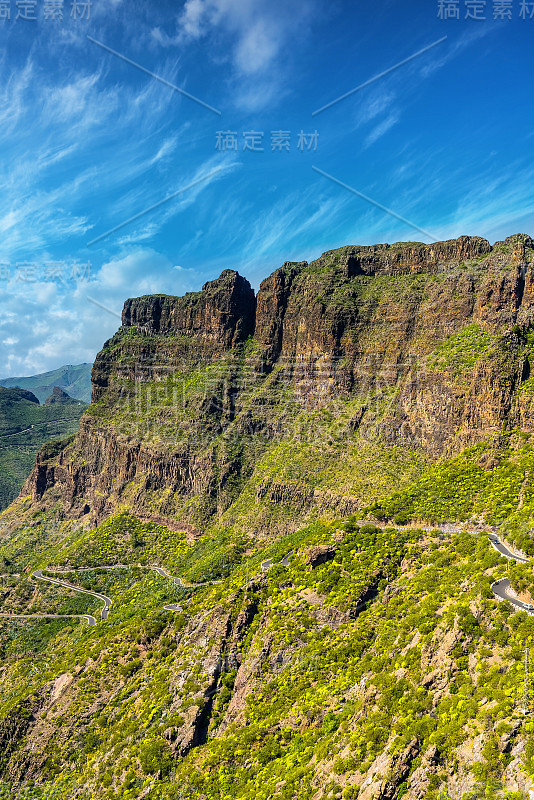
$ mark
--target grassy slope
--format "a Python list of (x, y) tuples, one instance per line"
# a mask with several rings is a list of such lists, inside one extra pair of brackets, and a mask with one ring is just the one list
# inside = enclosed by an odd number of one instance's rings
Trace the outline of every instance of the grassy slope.
[(531, 533), (534, 520), (534, 445), (531, 435), (517, 432), (502, 433), (498, 441), (483, 442), (466, 450), (453, 459), (444, 460), (430, 469), (409, 487), (369, 506), (367, 512), (380, 519), (396, 519), (399, 523), (415, 519), (436, 522), (451, 520), (467, 521), (475, 523), (480, 521), (499, 526), (509, 535), (509, 539), (530, 556), (534, 556), (534, 540)]
[[(491, 598), (490, 583), (503, 572), (503, 561), (482, 537), (459, 535), (443, 541), (415, 530), (381, 530), (337, 523), (315, 524), (250, 555), (249, 574), (255, 574), (261, 559), (295, 551), (289, 567), (274, 567), (266, 578), (243, 591), (246, 561), (237, 562), (223, 584), (187, 592), (142, 569), (78, 573), (78, 582), (114, 597), (111, 619), (91, 630), (64, 622), (0, 622), (4, 671), (1, 682), (0, 724), (21, 714), (27, 697), (34, 702), (58, 675), (77, 675), (66, 705), (44, 707), (39, 723), (42, 788), (35, 787), (33, 797), (72, 797), (77, 790), (86, 798), (153, 797), (261, 798), (357, 797), (357, 789), (380, 752), (403, 753), (415, 739), (418, 743), (403, 780), (408, 783), (429, 748), (437, 747), (438, 763), (428, 776), (427, 797), (436, 797), (453, 774), (467, 787), (493, 797), (499, 784), (515, 787), (513, 773), (534, 775), (533, 751), (528, 743), (522, 761), (502, 751), (502, 741), (512, 731), (512, 743), (529, 739), (534, 725), (517, 712), (523, 689), (521, 656), (524, 643), (534, 643), (534, 621)], [(226, 727), (228, 709), (237, 686), (232, 669), (222, 675), (213, 708), (209, 709), (207, 742), (180, 759), (173, 752), (173, 742), (184, 724), (209, 701), (209, 665), (220, 650), (220, 620), (233, 619), (253, 601), (256, 610), (238, 645), (248, 682), (241, 718)], [(101, 540), (100, 563), (110, 560), (105, 542), (115, 538), (120, 560), (131, 564), (150, 558), (154, 539), (171, 535), (157, 526), (142, 525), (123, 515), (90, 535)], [(44, 562), (48, 537), (56, 539), (56, 553), (86, 553), (87, 535), (72, 530), (67, 522), (54, 531), (41, 518), (27, 534), (38, 540), (40, 527), (49, 527), (33, 563)], [(310, 546), (320, 543), (339, 545), (335, 560), (311, 570), (305, 560)], [(205, 546), (182, 544), (184, 569), (205, 557)], [(350, 613), (369, 584), (376, 585), (377, 596), (357, 614)], [(28, 555), (11, 551), (10, 570), (21, 569)], [(181, 602), (185, 613), (174, 615), (161, 611), (165, 602)], [(72, 608), (66, 595), (62, 607), (55, 589), (47, 599), (56, 610)], [(442, 646), (445, 632), (457, 631), (449, 652)], [(19, 786), (12, 797), (25, 796)]]
[(74, 433), (79, 428), (79, 420), (86, 406), (80, 403), (56, 404), (41, 406), (29, 400), (15, 389), (7, 389), (0, 387), (0, 509), (6, 507), (16, 497), (34, 465), (36, 453), (45, 442)]

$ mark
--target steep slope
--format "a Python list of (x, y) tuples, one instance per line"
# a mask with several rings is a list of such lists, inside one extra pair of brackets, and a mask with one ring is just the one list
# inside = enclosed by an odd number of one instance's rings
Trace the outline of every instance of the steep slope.
[[(534, 774), (533, 724), (523, 706), (533, 675), (523, 667), (523, 647), (534, 647), (534, 617), (497, 599), (492, 588), (508, 567), (486, 535), (505, 532), (527, 553), (533, 552), (531, 361), (534, 344), (533, 241), (522, 234), (493, 245), (473, 236), (429, 246), (415, 243), (340, 248), (309, 264), (286, 264), (263, 282), (256, 298), (247, 281), (232, 270), (186, 297), (153, 296), (126, 301), (121, 329), (106, 343), (93, 368), (93, 400), (73, 441), (44, 448), (19, 498), (0, 517), (1, 616), (0, 620), (0, 797), (35, 798), (259, 800), (398, 800), (472, 799), (479, 796), (528, 800)], [(527, 603), (534, 595), (532, 561), (509, 568), (512, 589)], [(98, 602), (77, 587), (111, 598), (109, 618), (99, 619)], [(94, 615), (95, 624), (78, 623), (82, 613)]]
[[(526, 800), (534, 771), (533, 724), (522, 712), (523, 684), (522, 646), (534, 642), (534, 619), (492, 599), (491, 583), (503, 575), (503, 560), (482, 536), (390, 529), (346, 523), (315, 524), (278, 541), (274, 548), (251, 551), (248, 565), (235, 566), (225, 582), (182, 590), (136, 563), (176, 557), (192, 566), (204, 557), (199, 546), (154, 524), (143, 524), (126, 515), (107, 522), (88, 536), (40, 518), (37, 525), (46, 536), (35, 546), (36, 528), (25, 533), (35, 544), (25, 555), (8, 546), (10, 571), (54, 555), (69, 583), (111, 596), (113, 602), (109, 619), (90, 628), (62, 619), (6, 619), (0, 630), (3, 669), (0, 674), (1, 791), (6, 798), (34, 797), (141, 798), (261, 799), (406, 798), (433, 800), (442, 797), (504, 796), (500, 787)], [(36, 614), (97, 613), (95, 605), (67, 591), (19, 580), (13, 572), (5, 576), (3, 613)], [(292, 556), (262, 575), (260, 561), (280, 561), (290, 548)], [(519, 577), (530, 587), (534, 577), (531, 564)], [(89, 557), (90, 569), (72, 563)], [(122, 567), (108, 568), (113, 555)]]
[(426, 464), (517, 425), (530, 431), (531, 397), (527, 391), (532, 343), (530, 329), (534, 306), (531, 238), (518, 234), (492, 247), (483, 239), (467, 237), (434, 245), (404, 244), (340, 248), (309, 264), (286, 264), (263, 282), (256, 299), (247, 281), (231, 270), (185, 298), (147, 297), (126, 302), (122, 327), (97, 357), (93, 370), (93, 403), (74, 442), (52, 460), (40, 456), (25, 492), (49, 507), (59, 503), (65, 515), (76, 518), (89, 510), (88, 520), (95, 523), (124, 505), (139, 513), (204, 527), (214, 523), (262, 532), (286, 529), (317, 513), (353, 513), (392, 488), (416, 478)]
[(78, 430), (80, 419), (87, 406), (83, 403), (68, 398), (68, 403), (40, 406), (37, 397), (29, 391), (22, 389), (9, 389), (0, 387), (0, 509), (7, 507), (16, 497), (32, 469), (36, 455), (44, 443), (52, 439), (73, 434)]

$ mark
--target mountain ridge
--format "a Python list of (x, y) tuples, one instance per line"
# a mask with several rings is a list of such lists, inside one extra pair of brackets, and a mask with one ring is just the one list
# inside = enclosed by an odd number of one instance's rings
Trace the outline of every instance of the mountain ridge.
[[(527, 555), (534, 553), (534, 377), (534, 246), (524, 233), (493, 245), (472, 236), (437, 245), (408, 244), (331, 250), (313, 263), (287, 263), (264, 280), (256, 297), (246, 280), (231, 270), (185, 298), (156, 295), (126, 301), (122, 328), (103, 346), (93, 366), (93, 399), (74, 438), (45, 445), (18, 499), (0, 515), (0, 561), (3, 584), (0, 629), (0, 790), (8, 799), (35, 798), (254, 800), (471, 800), (475, 797), (528, 800), (534, 788), (534, 724), (523, 708), (533, 678), (523, 661), (523, 647), (534, 647), (534, 619), (523, 604), (513, 607), (494, 591), (507, 572), (512, 591), (528, 602), (534, 595), (532, 560), (509, 565), (487, 537), (505, 536)], [(111, 599), (108, 618), (98, 619), (97, 596)], [(64, 586), (32, 579), (61, 572)]]
[[(256, 298), (246, 279), (229, 269), (199, 292), (181, 298), (149, 296), (126, 301), (121, 329), (104, 346), (92, 366), (93, 404), (82, 420), (78, 440), (51, 463), (40, 457), (25, 491), (38, 501), (52, 484), (68, 515), (78, 515), (93, 495), (92, 519), (97, 522), (119, 505), (122, 494), (129, 485), (136, 513), (150, 513), (204, 527), (213, 514), (223, 515), (236, 499), (236, 485), (253, 476), (258, 454), (247, 456), (252, 438), (261, 432), (264, 453), (309, 429), (307, 446), (313, 448), (320, 408), (343, 415), (348, 445), (360, 438), (368, 445), (409, 448), (422, 461), (458, 451), (516, 421), (530, 430), (530, 394), (517, 394), (516, 387), (528, 379), (530, 346), (525, 335), (534, 316), (533, 250), (531, 237), (520, 233), (492, 246), (485, 240), (471, 236), (435, 245), (399, 245), (362, 248), (348, 247), (329, 252), (313, 263), (286, 264), (263, 281)], [(282, 482), (278, 491), (266, 476), (254, 490), (259, 499), (278, 496), (301, 507), (317, 507), (313, 494), (318, 491), (323, 507), (340, 508), (353, 495), (347, 510), (355, 512), (358, 502), (352, 490), (342, 489), (336, 502), (336, 487), (311, 485)], [(240, 454), (241, 466), (228, 453), (230, 436)], [(474, 354), (472, 365), (462, 362), (462, 347)], [(154, 507), (142, 509), (149, 492)], [(470, 371), (476, 378), (465, 386), (465, 374)], [(165, 496), (165, 486), (173, 486), (173, 498)]]
[(53, 391), (54, 386), (64, 389), (74, 399), (89, 403), (91, 395), (91, 384), (90, 380), (91, 364), (85, 363), (78, 365), (66, 365), (50, 371), (31, 376), (8, 378), (0, 378), (0, 385), (9, 388), (17, 387), (32, 390), (42, 405)]

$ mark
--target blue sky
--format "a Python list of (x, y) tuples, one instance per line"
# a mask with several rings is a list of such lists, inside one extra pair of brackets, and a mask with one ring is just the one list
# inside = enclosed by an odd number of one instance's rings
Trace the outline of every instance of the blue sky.
[[(534, 54), (534, 4), (515, 0), (489, 0), (477, 3), (484, 20), (464, 18), (476, 3), (431, 0), (359, 2), (307, 0), (191, 0), (185, 2), (93, 0), (90, 8), (64, 0), (63, 19), (50, 19), (58, 0), (10, 0), (10, 19), (0, 20), (0, 87), (0, 377), (41, 372), (64, 364), (90, 361), (119, 324), (118, 316), (125, 298), (152, 292), (179, 294), (196, 289), (226, 268), (235, 268), (255, 285), (286, 260), (312, 260), (324, 251), (345, 244), (444, 239), (466, 234), (481, 235), (493, 241), (516, 232), (534, 232), (534, 111), (531, 100)], [(318, 114), (312, 113), (402, 61), (407, 62)], [(290, 149), (272, 149), (272, 135), (282, 131)], [(253, 130), (263, 151), (243, 148)], [(359, 192), (396, 213), (401, 220), (360, 197)], [(173, 87), (148, 75), (131, 62), (157, 75)], [(313, 166), (356, 191), (338, 185)], [(238, 144), (224, 150), (219, 140)]]

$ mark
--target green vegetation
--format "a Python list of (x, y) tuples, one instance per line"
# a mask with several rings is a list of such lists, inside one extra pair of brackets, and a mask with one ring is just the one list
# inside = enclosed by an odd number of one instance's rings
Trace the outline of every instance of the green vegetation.
[(483, 442), (469, 448), (456, 457), (444, 461), (431, 468), (418, 480), (404, 490), (369, 506), (366, 511), (379, 519), (393, 519), (401, 515), (404, 521), (415, 520), (427, 520), (434, 523), (450, 520), (478, 522), (481, 518), (488, 524), (501, 526), (509, 535), (510, 541), (529, 555), (534, 555), (534, 536), (530, 533), (534, 525), (534, 449), (529, 434), (511, 433), (500, 436), (499, 442)]
[(0, 509), (7, 507), (20, 491), (34, 464), (36, 454), (42, 445), (48, 440), (74, 433), (78, 430), (80, 417), (86, 408), (85, 404), (75, 401), (67, 404), (39, 405), (34, 395), (25, 390), (4, 388), (0, 386)]
[[(278, 565), (245, 587), (245, 556), (231, 564), (225, 582), (188, 592), (140, 567), (66, 573), (66, 580), (113, 596), (111, 619), (92, 629), (65, 621), (36, 622), (0, 621), (0, 642), (4, 666), (0, 726), (26, 704), (33, 708), (41, 688), (60, 675), (76, 676), (66, 706), (40, 706), (46, 724), (62, 728), (62, 738), (53, 737), (43, 751), (49, 765), (42, 788), (34, 787), (35, 797), (70, 797), (83, 786), (87, 798), (149, 797), (154, 798), (204, 797), (209, 800), (329, 797), (341, 791), (344, 798), (354, 797), (374, 759), (385, 750), (401, 754), (417, 740), (405, 780), (407, 787), (427, 748), (436, 747), (440, 761), (428, 784), (427, 799), (437, 799), (445, 776), (458, 759), (457, 750), (486, 735), (481, 757), (464, 776), (475, 785), (500, 784), (511, 758), (496, 747), (505, 731), (529, 738), (534, 725), (518, 713), (523, 687), (522, 646), (534, 642), (534, 620), (493, 599), (490, 584), (503, 573), (504, 560), (488, 544), (486, 536), (455, 535), (445, 540), (413, 528), (397, 529), (358, 524), (353, 520), (316, 523), (249, 554), (250, 575), (257, 575), (259, 561), (292, 553), (288, 566)], [(123, 514), (88, 535), (130, 546), (127, 532), (135, 525), (148, 549), (155, 531)], [(203, 572), (207, 551), (229, 546), (223, 531), (188, 549), (182, 567)], [(309, 566), (310, 547), (329, 546), (334, 556), (314, 569)], [(234, 704), (237, 684), (247, 676), (244, 717), (237, 719)], [(198, 726), (199, 744), (180, 757), (178, 743)], [(164, 603), (179, 601), (186, 610), (175, 615), (162, 610)], [(213, 653), (223, 652), (213, 695)], [(240, 670), (227, 659), (231, 640), (239, 653)], [(531, 750), (526, 748), (523, 769), (531, 771)], [(4, 797), (27, 796), (10, 794), (7, 781), (3, 784)], [(87, 535), (77, 541), (86, 556)], [(533, 572), (521, 567), (529, 584)], [(50, 595), (68, 591), (50, 587)], [(448, 691), (439, 690), (445, 678)]]
[(142, 522), (127, 512), (123, 512), (115, 517), (110, 518), (95, 529), (84, 534), (54, 553), (56, 563), (60, 565), (69, 565), (74, 568), (92, 566), (100, 566), (120, 564), (157, 564), (161, 561), (169, 565), (171, 571), (179, 563), (182, 556), (187, 550), (184, 533), (172, 531), (165, 527), (154, 523)]
[(457, 375), (464, 370), (471, 369), (479, 359), (487, 353), (495, 342), (495, 338), (486, 332), (478, 324), (470, 324), (451, 336), (444, 342), (438, 345), (429, 358), (429, 369), (434, 370), (449, 370)]

